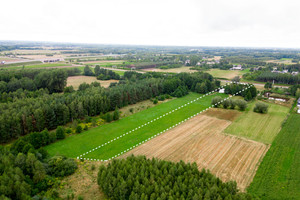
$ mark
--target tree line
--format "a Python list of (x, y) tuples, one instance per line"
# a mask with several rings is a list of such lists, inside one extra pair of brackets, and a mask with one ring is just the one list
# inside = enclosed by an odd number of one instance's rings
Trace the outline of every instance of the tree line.
[(105, 89), (100, 87), (100, 84), (91, 85), (87, 88), (69, 93), (61, 94), (56, 93), (39, 96), (35, 98), (31, 98), (17, 99), (13, 102), (4, 103), (0, 104), (0, 142), (2, 143), (26, 134), (37, 131), (41, 131), (46, 128), (49, 130), (54, 129), (58, 126), (63, 125), (76, 119), (81, 119), (87, 116), (93, 116), (110, 111), (145, 100), (158, 96), (162, 94), (167, 94), (179, 97), (186, 95), (190, 91), (194, 91), (198, 83), (205, 83), (205, 90), (199, 92), (205, 92), (210, 91), (218, 87), (219, 83), (212, 80), (212, 76), (202, 73), (195, 74), (181, 74), (169, 76), (162, 78), (149, 78), (133, 81), (128, 80), (120, 83), (113, 87)]
[(209, 200), (214, 199), (253, 199), (251, 195), (239, 192), (235, 182), (230, 182), (224, 183), (209, 172), (204, 169), (200, 171), (198, 169), (196, 163), (191, 164), (187, 164), (182, 161), (175, 163), (154, 158), (150, 160), (143, 156), (136, 157), (132, 155), (124, 159), (115, 159), (106, 166), (102, 165), (99, 170), (97, 181), (102, 191), (111, 199), (148, 200), (185, 199), (205, 199)]

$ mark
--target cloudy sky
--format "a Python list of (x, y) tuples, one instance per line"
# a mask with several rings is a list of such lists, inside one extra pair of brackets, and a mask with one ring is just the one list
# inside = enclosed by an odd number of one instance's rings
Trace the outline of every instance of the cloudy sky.
[(285, 47), (300, 48), (300, 0), (294, 0), (146, 0), (44, 0), (6, 0), (1, 3), (0, 22), (0, 40), (18, 40), (41, 41), (71, 42), (82, 43), (165, 45), (200, 46), (231, 46), (254, 47)]

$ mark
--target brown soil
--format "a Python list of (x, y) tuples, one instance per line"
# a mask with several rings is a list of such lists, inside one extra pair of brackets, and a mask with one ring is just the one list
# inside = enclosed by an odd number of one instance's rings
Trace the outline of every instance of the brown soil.
[[(237, 115), (233, 114), (219, 114), (218, 110), (214, 111), (211, 111), (203, 115), (199, 115), (159, 136), (134, 149), (121, 157), (125, 157), (132, 154), (139, 155), (145, 155), (150, 158), (153, 157), (178, 162), (182, 160), (186, 162), (196, 162), (200, 171), (203, 168), (208, 169), (218, 177), (225, 181), (235, 180), (239, 188), (243, 191), (251, 182), (254, 176), (258, 166), (268, 149), (267, 145), (261, 143), (223, 134), (224, 129), (232, 123), (228, 120), (232, 120)], [(207, 116), (212, 114), (214, 112), (218, 117), (227, 119), (227, 120), (217, 119), (218, 118)]]
[(239, 111), (235, 110), (229, 110), (218, 108), (214, 108), (210, 109), (204, 113), (205, 115), (218, 118), (218, 119), (222, 119), (226, 120), (233, 121), (241, 114)]

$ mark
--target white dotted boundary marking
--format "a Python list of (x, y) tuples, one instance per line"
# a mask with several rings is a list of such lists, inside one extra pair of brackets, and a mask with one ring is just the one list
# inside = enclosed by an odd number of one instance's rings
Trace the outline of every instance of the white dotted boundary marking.
[[(191, 103), (195, 102), (195, 101), (200, 99), (203, 97), (207, 96), (207, 95), (217, 91), (228, 85), (229, 83), (226, 84), (216, 89), (215, 90), (205, 94), (204, 95), (193, 100), (177, 108), (158, 117), (153, 120), (150, 121), (127, 132), (115, 138), (114, 138), (107, 142), (96, 147), (91, 150), (87, 151), (87, 152), (82, 154), (79, 156), (77, 156), (77, 159), (86, 159), (82, 157), (104, 146), (108, 145), (108, 144), (129, 134), (140, 128), (149, 124), (171, 113), (176, 111), (181, 108), (190, 104)], [(196, 116), (196, 115), (200, 114), (204, 111), (208, 110), (208, 108), (206, 108), (198, 113), (180, 122), (181, 123), (191, 118)], [(208, 107), (210, 108), (215, 106), (223, 102), (223, 100), (226, 100), (230, 98), (231, 97), (228, 97), (226, 98), (214, 105)], [(245, 89), (249, 89), (252, 85), (250, 87), (249, 84), (244, 83), (240, 83), (238, 84), (248, 85), (248, 87)], [(245, 90), (242, 90), (236, 93), (237, 94), (238, 94)], [(174, 126), (172, 127), (170, 127), (170, 129), (176, 127)], [(166, 130), (170, 130), (168, 129), (167, 129), (163, 131), (165, 132)], [(234, 82), (232, 83), (236, 83), (238, 82)], [(235, 94), (232, 95), (235, 96)], [(178, 125), (177, 123), (176, 126)], [(102, 159), (101, 161), (103, 161)]]

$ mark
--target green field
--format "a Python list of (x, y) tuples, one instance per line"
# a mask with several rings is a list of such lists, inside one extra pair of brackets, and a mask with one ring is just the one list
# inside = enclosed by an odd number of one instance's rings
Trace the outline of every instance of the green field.
[[(75, 158), (76, 157), (129, 131), (150, 121), (188, 102), (203, 95), (192, 93), (184, 97), (175, 99), (170, 101), (148, 109), (117, 121), (94, 128), (80, 134), (69, 137), (48, 146), (46, 148), (50, 155), (61, 154), (66, 156)], [(105, 160), (127, 149), (164, 130), (210, 106), (212, 98), (217, 95), (224, 97), (227, 95), (215, 94), (213, 95), (207, 96), (178, 110), (147, 125), (93, 152), (88, 154), (85, 158), (101, 159)]]
[(277, 200), (286, 199), (300, 199), (300, 114), (292, 113), (289, 117), (279, 133), (273, 142), (270, 148), (258, 169), (253, 181), (248, 189), (249, 192), (257, 195), (263, 199), (267, 200), (272, 199), (279, 199)]
[(14, 63), (2, 65), (1, 64), (0, 68), (13, 69), (18, 69), (22, 68), (23, 65), (31, 65), (43, 63), (40, 61), (33, 61), (31, 62), (24, 62)]
[(28, 65), (25, 64), (21, 65), (11, 67), (7, 67), (7, 69), (22, 69), (23, 67), (23, 65), (24, 65), (24, 68), (27, 69), (41, 68), (46, 67), (55, 67), (64, 66), (68, 66), (67, 64), (63, 63), (53, 63), (49, 64), (44, 64)]
[(285, 118), (289, 110), (289, 108), (282, 106), (276, 104), (268, 103), (269, 109), (267, 114), (261, 114), (253, 112), (253, 109), (257, 101), (256, 101), (249, 104), (247, 110), (234, 121), (230, 126), (225, 129), (225, 133), (244, 137), (261, 142), (268, 144), (271, 144), (278, 132), (280, 131), (281, 125)]
[(225, 70), (215, 69), (211, 69), (207, 71), (204, 72), (206, 72), (217, 78), (231, 79), (235, 77), (236, 76), (241, 76), (246, 73), (249, 72), (249, 69), (241, 70), (243, 71), (239, 70)]

